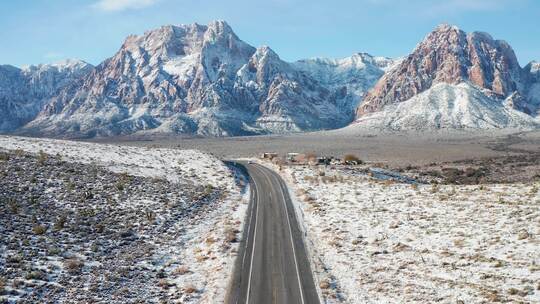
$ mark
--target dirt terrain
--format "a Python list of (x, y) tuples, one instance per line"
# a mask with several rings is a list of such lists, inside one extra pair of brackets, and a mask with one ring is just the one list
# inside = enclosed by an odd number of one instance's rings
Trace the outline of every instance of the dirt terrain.
[[(468, 132), (408, 133), (390, 133), (378, 134), (355, 130), (343, 129), (339, 130), (300, 134), (225, 138), (192, 138), (166, 137), (150, 139), (133, 137), (125, 138), (111, 138), (96, 141), (111, 142), (139, 146), (151, 146), (184, 149), (197, 149), (209, 152), (221, 158), (257, 157), (264, 152), (276, 152), (281, 155), (291, 152), (312, 153), (321, 156), (329, 156), (342, 157), (346, 154), (354, 154), (364, 161), (404, 172), (405, 171), (418, 175), (433, 175), (436, 179), (443, 169), (450, 168), (450, 179), (443, 175), (441, 181), (456, 179), (458, 183), (470, 184), (484, 181), (497, 182), (526, 181), (537, 177), (540, 172), (540, 132), (485, 131), (472, 133)], [(469, 168), (468, 174), (475, 175), (473, 180), (461, 178)], [(486, 172), (473, 172), (472, 169)], [(454, 168), (464, 172), (457, 172)]]

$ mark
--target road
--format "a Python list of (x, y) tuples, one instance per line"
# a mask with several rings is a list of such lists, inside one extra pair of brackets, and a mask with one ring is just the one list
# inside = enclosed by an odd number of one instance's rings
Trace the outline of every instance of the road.
[(251, 304), (260, 304), (273, 303), (284, 304), (288, 303), (295, 304), (319, 304), (319, 299), (313, 278), (308, 257), (290, 197), (285, 184), (278, 174), (258, 164), (238, 163), (250, 176), (251, 192), (251, 201), (248, 210), (246, 223), (237, 261), (235, 267), (231, 288), (226, 302), (230, 304), (244, 303)]

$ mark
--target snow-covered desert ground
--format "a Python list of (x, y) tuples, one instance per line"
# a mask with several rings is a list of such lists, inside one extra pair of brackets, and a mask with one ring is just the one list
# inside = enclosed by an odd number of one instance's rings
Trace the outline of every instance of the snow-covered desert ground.
[(248, 198), (247, 183), (241, 175), (233, 172), (214, 156), (199, 151), (130, 147), (55, 140), (0, 136), (0, 177), (3, 181), (0, 185), (0, 234), (0, 302), (7, 301), (71, 303), (78, 302), (136, 303), (137, 301), (179, 303), (217, 303), (223, 301), (235, 258)]
[(490, 303), (501, 302), (524, 303), (540, 303), (540, 196), (538, 183), (494, 184), (464, 186), (450, 185), (414, 185), (374, 179), (361, 171), (339, 166), (335, 168), (319, 166), (285, 166), (279, 171), (289, 185), (303, 226), (306, 231), (306, 240), (317, 282), (327, 303)]

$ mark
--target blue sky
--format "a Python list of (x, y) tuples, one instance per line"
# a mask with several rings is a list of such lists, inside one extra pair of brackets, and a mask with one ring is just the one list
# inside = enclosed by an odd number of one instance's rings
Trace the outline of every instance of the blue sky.
[(84, 0), (30, 0), (26, 1), (0, 1), (0, 64), (21, 65), (53, 62), (66, 58), (79, 58), (95, 65), (114, 54), (128, 34), (138, 34), (161, 25), (199, 22), (205, 24), (214, 19), (226, 20), (241, 39), (255, 46), (269, 45), (284, 59), (289, 61), (317, 56), (332, 57), (344, 57), (356, 52), (366, 52), (376, 55), (394, 57), (408, 54), (422, 38), (438, 24), (447, 23), (457, 25), (466, 31), (479, 30), (489, 32), (494, 38), (506, 40), (512, 45), (522, 65), (534, 59), (540, 60), (540, 0), (304, 0)]

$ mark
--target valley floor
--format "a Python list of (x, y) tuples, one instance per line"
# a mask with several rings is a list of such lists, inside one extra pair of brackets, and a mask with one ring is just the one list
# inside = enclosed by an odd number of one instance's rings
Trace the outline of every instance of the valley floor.
[(208, 154), (190, 150), (182, 151), (144, 148), (1, 136), (0, 141), (0, 201), (0, 302), (36, 303), (40, 302), (73, 303), (105, 302), (110, 303), (136, 303), (140, 301), (178, 303), (215, 303), (224, 299), (235, 258), (247, 201), (246, 182), (241, 174), (235, 175), (219, 160)]
[(364, 170), (351, 169), (351, 167), (297, 166), (282, 166), (280, 172), (289, 185), (293, 196), (297, 196), (296, 207), (304, 228), (317, 282), (326, 301), (332, 303), (486, 303), (502, 302), (523, 303), (540, 303), (540, 195), (538, 182), (508, 184), (456, 185), (443, 185), (409, 184), (374, 178)]
[(485, 131), (468, 132), (462, 131), (446, 131), (417, 133), (411, 132), (389, 132), (383, 133), (356, 128), (352, 126), (345, 129), (298, 134), (218, 138), (155, 137), (125, 137), (94, 139), (94, 141), (144, 147), (156, 147), (180, 149), (194, 149), (210, 152), (222, 158), (259, 157), (264, 152), (274, 152), (283, 155), (289, 152), (312, 153), (323, 156), (331, 156), (342, 157), (346, 154), (353, 153), (365, 161), (385, 163), (391, 166), (424, 165), (435, 162), (450, 162), (468, 159), (476, 159), (512, 155), (526, 151), (540, 152), (540, 131), (528, 132), (520, 132), (513, 130)]

